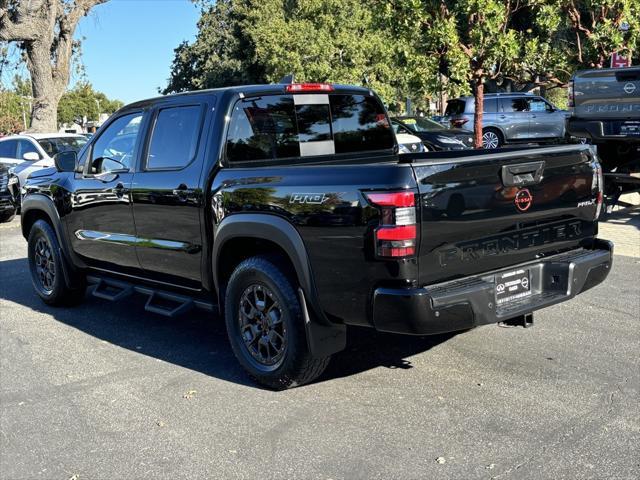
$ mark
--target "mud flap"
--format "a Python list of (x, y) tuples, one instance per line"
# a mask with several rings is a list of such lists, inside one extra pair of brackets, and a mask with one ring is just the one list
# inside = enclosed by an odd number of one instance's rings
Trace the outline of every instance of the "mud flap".
[(301, 288), (298, 288), (298, 294), (302, 310), (309, 350), (313, 357), (318, 358), (324, 358), (329, 356), (342, 350), (346, 347), (346, 326), (337, 324), (325, 325), (311, 320), (308, 310), (304, 294)]

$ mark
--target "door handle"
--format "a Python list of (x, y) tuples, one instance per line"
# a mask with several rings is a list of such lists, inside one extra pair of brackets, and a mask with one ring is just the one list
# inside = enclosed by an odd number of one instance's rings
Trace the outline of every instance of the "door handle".
[(193, 190), (188, 188), (185, 183), (181, 183), (177, 188), (172, 191), (173, 195), (177, 197), (181, 201), (186, 201), (191, 193), (193, 192)]
[(502, 119), (506, 119), (507, 118), (506, 115), (500, 115), (499, 118)]
[(116, 195), (118, 198), (122, 198), (123, 197), (125, 192), (125, 188), (123, 184), (122, 183), (118, 183), (114, 188), (114, 191)]

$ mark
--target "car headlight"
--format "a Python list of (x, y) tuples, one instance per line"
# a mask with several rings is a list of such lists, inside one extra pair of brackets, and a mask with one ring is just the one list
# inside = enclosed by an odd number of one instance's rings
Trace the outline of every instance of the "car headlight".
[(399, 144), (399, 153), (402, 154), (406, 154), (411, 153), (410, 149), (405, 145), (403, 144)]
[(8, 181), (8, 185), (12, 185), (20, 183), (18, 177), (14, 175), (10, 175)]
[(449, 137), (441, 136), (437, 136), (436, 139), (439, 142), (444, 144), (448, 144), (463, 145), (463, 142), (462, 142), (457, 139)]

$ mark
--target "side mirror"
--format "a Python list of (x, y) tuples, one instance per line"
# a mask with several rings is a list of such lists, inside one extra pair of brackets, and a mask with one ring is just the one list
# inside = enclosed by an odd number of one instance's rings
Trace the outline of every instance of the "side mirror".
[(115, 174), (128, 172), (129, 170), (123, 162), (117, 159), (109, 157), (98, 157), (92, 161), (92, 167), (100, 174), (105, 174), (110, 173)]
[(39, 161), (40, 159), (40, 155), (36, 152), (28, 152), (24, 154), (23, 155), (23, 160), (28, 161)]
[(53, 158), (56, 169), (60, 172), (71, 172), (75, 171), (76, 164), (77, 160), (77, 153), (74, 151), (66, 151), (55, 154)]

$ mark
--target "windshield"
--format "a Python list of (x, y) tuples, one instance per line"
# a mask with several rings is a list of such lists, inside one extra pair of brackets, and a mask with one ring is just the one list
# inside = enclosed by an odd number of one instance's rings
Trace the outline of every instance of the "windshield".
[(48, 138), (38, 139), (38, 142), (48, 155), (51, 157), (56, 154), (61, 152), (72, 151), (77, 152), (87, 143), (87, 139), (83, 137), (52, 137)]
[(401, 119), (401, 122), (406, 125), (411, 129), (416, 132), (429, 132), (445, 130), (446, 128), (440, 124), (432, 120), (426, 118), (414, 117), (406, 117)]

